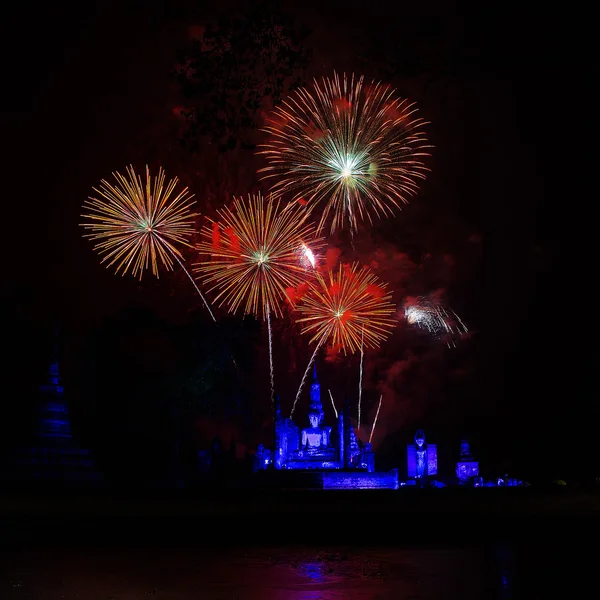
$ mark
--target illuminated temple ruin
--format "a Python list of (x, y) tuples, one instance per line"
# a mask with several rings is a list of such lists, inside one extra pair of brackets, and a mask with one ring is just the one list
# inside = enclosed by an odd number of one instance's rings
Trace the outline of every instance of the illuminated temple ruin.
[(101, 483), (100, 477), (94, 466), (89, 449), (83, 448), (73, 439), (69, 414), (59, 370), (58, 351), (58, 340), (55, 340), (54, 355), (49, 368), (47, 382), (39, 387), (40, 397), (37, 414), (38, 418), (33, 435), (28, 444), (15, 449), (10, 457), (2, 478), (15, 483), (38, 484), (96, 487)]
[(301, 429), (289, 418), (282, 417), (279, 398), (276, 399), (274, 417), (274, 451), (267, 450), (261, 445), (256, 452), (255, 471), (274, 471), (282, 473), (276, 478), (284, 487), (288, 481), (295, 486), (302, 486), (302, 480), (306, 486), (327, 489), (398, 489), (398, 471), (382, 472), (375, 472), (375, 457), (370, 444), (358, 441), (350, 420), (349, 401), (340, 413), (334, 426), (323, 425), (324, 413), (321, 401), (320, 385), (318, 381), (315, 368), (313, 381), (310, 392), (310, 405), (308, 413), (308, 426)]

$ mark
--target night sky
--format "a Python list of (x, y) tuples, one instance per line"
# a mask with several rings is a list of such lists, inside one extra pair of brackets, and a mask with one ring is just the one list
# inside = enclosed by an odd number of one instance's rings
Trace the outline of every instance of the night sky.
[[(478, 455), (491, 465), (530, 477), (590, 476), (599, 454), (595, 433), (600, 413), (589, 382), (594, 354), (583, 339), (594, 303), (576, 273), (588, 253), (581, 242), (568, 244), (572, 205), (591, 206), (572, 164), (589, 142), (583, 126), (584, 94), (579, 80), (588, 60), (567, 41), (576, 34), (563, 15), (524, 14), (503, 4), (496, 10), (459, 2), (400, 3), (391, 11), (386, 2), (352, 2), (340, 6), (321, 2), (284, 3), (295, 19), (313, 29), (306, 43), (314, 51), (306, 78), (351, 70), (388, 81), (420, 105), (433, 144), (432, 173), (418, 196), (393, 221), (379, 223), (356, 244), (362, 261), (378, 260), (381, 278), (390, 281), (397, 303), (405, 296), (442, 288), (449, 303), (468, 323), (473, 334), (452, 351), (401, 325), (387, 346), (366, 356), (365, 410), (371, 421), (380, 389), (386, 396), (376, 445), (389, 463), (403, 462), (402, 448), (419, 425), (453, 453), (462, 435), (469, 436)], [(216, 13), (190, 1), (80, 3), (75, 14), (66, 4), (26, 3), (12, 12), (5, 50), (3, 132), (5, 150), (3, 303), (5, 364), (3, 415), (12, 425), (3, 444), (26, 431), (26, 416), (35, 387), (44, 377), (55, 323), (60, 323), (62, 367), (77, 430), (103, 449), (111, 435), (122, 452), (132, 434), (161, 456), (161, 398), (152, 377), (171, 378), (179, 365), (206, 358), (214, 331), (188, 281), (181, 272), (145, 276), (142, 283), (106, 271), (79, 230), (81, 206), (93, 186), (130, 163), (160, 165), (192, 188), (205, 214), (256, 185), (255, 170), (260, 161), (247, 151), (230, 163), (227, 177), (215, 154), (190, 155), (178, 145), (180, 96), (170, 75), (176, 55), (194, 29)], [(251, 446), (268, 433), (268, 367), (265, 335), (255, 323), (224, 320), (223, 328), (257, 351), (241, 357), (245, 368), (242, 389), (249, 413), (234, 426), (224, 425), (224, 414), (194, 424), (206, 434), (234, 435)], [(284, 405), (290, 404), (310, 351), (289, 325), (281, 324), (276, 377)], [(355, 357), (344, 362), (318, 361), (324, 392), (352, 393), (358, 363)], [(558, 270), (567, 245), (573, 256), (569, 270)], [(218, 2), (221, 11), (244, 3)]]

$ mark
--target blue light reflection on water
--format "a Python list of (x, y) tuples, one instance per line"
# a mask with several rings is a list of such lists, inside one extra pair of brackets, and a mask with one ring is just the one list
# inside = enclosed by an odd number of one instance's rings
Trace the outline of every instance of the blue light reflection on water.
[(513, 594), (515, 567), (515, 547), (505, 544), (498, 544), (495, 549), (495, 554), (497, 569), (497, 574), (499, 597), (502, 600), (513, 600)]
[(5, 565), (5, 576), (0, 578), (0, 599), (5, 600), (20, 600), (25, 597), (85, 597), (89, 600), (143, 595), (156, 588), (164, 597), (193, 598), (201, 591), (203, 600), (341, 600), (515, 600), (519, 598), (575, 598), (591, 569), (594, 557), (565, 544), (537, 544), (524, 546), (506, 544), (466, 547), (451, 545), (409, 548), (365, 548), (331, 547), (318, 549), (281, 547), (263, 548), (254, 546), (222, 552), (217, 549), (205, 550), (153, 548), (88, 550), (31, 550), (15, 555), (12, 549), (4, 557), (0, 546), (0, 564)]
[[(486, 587), (493, 597), (502, 600), (512, 600), (516, 598), (514, 590), (514, 582), (516, 567), (516, 551), (514, 546), (509, 544), (499, 544), (490, 546), (491, 556), (492, 575)], [(313, 588), (301, 596), (298, 600), (326, 600), (332, 597), (330, 587), (333, 581), (339, 578), (331, 573), (335, 569), (330, 568), (330, 561), (326, 558), (321, 560), (317, 559), (296, 564), (295, 570), (298, 574), (307, 579), (307, 584)]]
[(301, 563), (298, 568), (299, 572), (311, 580), (315, 582), (323, 583), (326, 580), (324, 573), (325, 565), (321, 562), (308, 562), (306, 563)]

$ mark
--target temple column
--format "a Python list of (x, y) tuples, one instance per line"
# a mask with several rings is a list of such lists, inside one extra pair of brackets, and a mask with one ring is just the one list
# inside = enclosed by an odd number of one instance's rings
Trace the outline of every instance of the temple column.
[(277, 393), (274, 400), (274, 436), (273, 459), (273, 465), (275, 469), (281, 469), (282, 459), (283, 461), (282, 451), (281, 428), (281, 406), (280, 397)]
[(348, 470), (351, 466), (351, 456), (350, 452), (351, 440), (350, 429), (351, 431), (350, 410), (350, 401), (348, 396), (346, 396), (344, 405), (343, 414), (344, 428), (343, 432), (344, 454), (344, 468)]
[(338, 442), (339, 456), (338, 458), (341, 469), (345, 466), (344, 460), (345, 452), (344, 453), (345, 445), (345, 437), (344, 430), (345, 432), (344, 423), (344, 409), (342, 409), (338, 417)]

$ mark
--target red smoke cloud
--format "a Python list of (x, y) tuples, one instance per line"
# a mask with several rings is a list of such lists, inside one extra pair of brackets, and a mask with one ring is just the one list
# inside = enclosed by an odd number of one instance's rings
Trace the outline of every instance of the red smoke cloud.
[(326, 252), (324, 266), (325, 271), (330, 271), (334, 270), (338, 262), (339, 258), (341, 254), (341, 250), (336, 247), (329, 247)]
[(220, 232), (218, 223), (213, 223), (212, 230), (212, 246), (214, 250), (218, 249), (220, 245)]
[(263, 123), (264, 123), (277, 130), (280, 129), (286, 125), (289, 119), (284, 115), (279, 113), (275, 113), (271, 110), (260, 109), (259, 114), (262, 119)]
[(406, 123), (409, 117), (407, 110), (400, 109), (396, 103), (390, 103), (385, 107), (386, 115), (389, 118), (398, 123)]
[(347, 310), (342, 313), (342, 314), (339, 318), (340, 321), (342, 325), (345, 325), (352, 317), (353, 316), (351, 311)]
[(374, 297), (375, 298), (380, 298), (384, 296), (385, 292), (381, 287), (374, 284), (369, 284), (366, 288), (366, 293)]
[(289, 287), (285, 289), (286, 296), (292, 306), (297, 302), (302, 299), (307, 292), (309, 288), (309, 284), (305, 282), (305, 283), (300, 284), (297, 288)]
[(228, 236), (231, 247), (234, 252), (240, 252), (240, 242), (232, 227), (228, 227), (224, 229), (224, 233)]
[(296, 289), (292, 287), (288, 287), (285, 291), (286, 292), (286, 296), (290, 303), (293, 305), (295, 304), (297, 298), (296, 293)]
[(173, 116), (177, 117), (178, 119), (185, 120), (185, 116), (182, 113), (187, 109), (183, 106), (178, 105), (172, 108), (172, 112)]
[(298, 300), (302, 299), (307, 292), (309, 288), (309, 284), (305, 282), (301, 284), (297, 287), (295, 291), (296, 299)]
[(348, 279), (355, 279), (356, 275), (351, 269), (351, 265), (348, 263), (344, 263), (343, 265), (344, 273), (344, 277)]
[(332, 103), (334, 108), (338, 109), (340, 111), (346, 111), (350, 109), (352, 105), (351, 104), (347, 98), (337, 98), (339, 99), (335, 99)]
[(197, 25), (192, 25), (188, 27), (188, 36), (192, 39), (199, 39), (203, 38), (207, 27), (201, 24), (195, 24)]
[(304, 127), (303, 131), (312, 141), (317, 142), (324, 137), (323, 131), (320, 129), (311, 121)]
[(378, 391), (372, 394), (372, 399), (367, 410), (365, 422), (372, 423), (376, 414), (379, 395), (383, 396), (381, 408), (373, 438), (375, 448), (388, 436), (404, 427), (414, 427), (431, 405), (432, 397), (438, 395), (441, 382), (439, 376), (439, 365), (435, 365), (435, 356), (440, 353), (436, 350), (432, 351), (432, 355), (418, 356), (407, 350), (404, 357), (390, 364), (389, 358), (381, 353), (377, 356), (367, 355), (365, 362), (365, 379)]
[(340, 345), (328, 345), (326, 349), (325, 361), (329, 363), (335, 363), (341, 361), (342, 358), (341, 347)]

